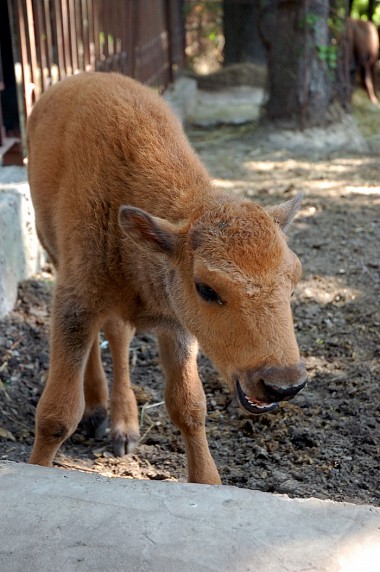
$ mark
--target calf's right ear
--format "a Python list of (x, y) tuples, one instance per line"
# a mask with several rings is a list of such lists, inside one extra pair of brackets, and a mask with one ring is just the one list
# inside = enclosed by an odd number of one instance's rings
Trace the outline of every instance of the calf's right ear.
[(268, 207), (266, 210), (279, 225), (285, 233), (286, 233), (290, 226), (301, 205), (303, 194), (299, 193), (292, 199), (286, 202), (276, 206)]
[(164, 219), (150, 215), (146, 211), (130, 206), (121, 206), (119, 210), (119, 224), (124, 233), (135, 242), (146, 247), (146, 246), (157, 252), (164, 253), (170, 255), (174, 253), (178, 234), (176, 227)]

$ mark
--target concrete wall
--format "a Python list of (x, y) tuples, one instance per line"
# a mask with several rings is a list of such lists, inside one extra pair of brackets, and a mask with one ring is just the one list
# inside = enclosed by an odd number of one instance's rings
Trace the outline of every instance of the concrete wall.
[(44, 255), (37, 238), (35, 229), (34, 212), (30, 197), (29, 186), (27, 182), (27, 172), (25, 167), (0, 167), (0, 317), (11, 311), (17, 299), (17, 292), (18, 282), (27, 278), (34, 274), (40, 269), (44, 259)]

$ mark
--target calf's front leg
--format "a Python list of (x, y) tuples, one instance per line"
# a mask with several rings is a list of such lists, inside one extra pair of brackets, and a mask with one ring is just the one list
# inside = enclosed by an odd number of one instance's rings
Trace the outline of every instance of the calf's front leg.
[(83, 374), (87, 358), (92, 344), (96, 336), (99, 325), (83, 302), (77, 298), (72, 288), (57, 284), (53, 305), (51, 332), (50, 364), (48, 381), (38, 404), (36, 415), (36, 432), (34, 445), (29, 463), (50, 466), (59, 447), (75, 430), (83, 415), (85, 404), (83, 382)]
[(159, 342), (161, 362), (166, 375), (165, 402), (172, 421), (181, 431), (185, 444), (188, 466), (188, 482), (210, 484), (220, 484), (221, 482), (216, 466), (211, 456), (207, 441), (205, 428), (206, 408), (206, 399), (198, 373), (196, 360), (198, 348), (197, 341), (184, 332), (172, 331), (159, 332), (158, 338)]

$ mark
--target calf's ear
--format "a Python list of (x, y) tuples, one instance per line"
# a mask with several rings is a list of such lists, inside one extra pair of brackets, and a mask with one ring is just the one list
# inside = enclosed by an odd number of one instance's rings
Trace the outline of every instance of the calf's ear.
[(266, 210), (279, 225), (285, 233), (287, 231), (291, 224), (301, 205), (303, 195), (304, 194), (300, 193), (290, 200), (277, 206), (269, 207)]
[(174, 253), (176, 243), (177, 233), (174, 225), (164, 219), (150, 215), (146, 211), (130, 206), (121, 206), (119, 210), (119, 224), (123, 232), (135, 242), (148, 247), (158, 252), (165, 253), (169, 255)]

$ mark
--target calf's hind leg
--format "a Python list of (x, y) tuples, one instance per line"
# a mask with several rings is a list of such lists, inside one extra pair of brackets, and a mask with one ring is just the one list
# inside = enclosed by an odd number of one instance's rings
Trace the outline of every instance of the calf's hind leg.
[(83, 415), (85, 404), (83, 382), (83, 372), (90, 349), (99, 328), (98, 321), (87, 307), (85, 301), (78, 298), (73, 288), (57, 283), (53, 304), (52, 313), (50, 358), (50, 364), (48, 381), (38, 404), (36, 416), (36, 432), (34, 445), (29, 463), (48, 466), (52, 464), (55, 455), (59, 447), (74, 431)]
[(188, 478), (189, 482), (209, 484), (221, 484), (220, 478), (215, 464), (211, 456), (207, 441), (205, 428), (206, 408), (206, 400), (202, 385), (198, 375), (196, 358), (198, 348), (196, 340), (190, 337), (184, 332), (172, 332), (165, 331), (158, 334), (161, 362), (166, 375), (165, 400), (169, 414), (174, 424), (179, 428), (184, 439), (188, 465)]

